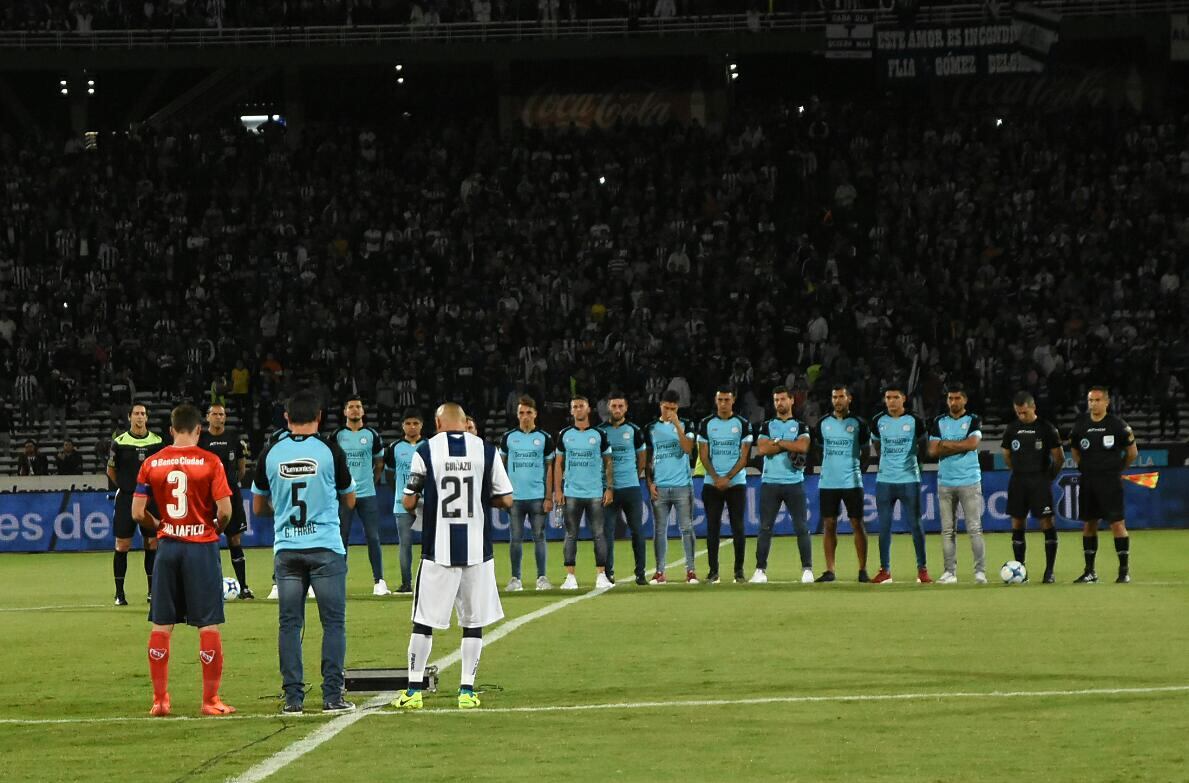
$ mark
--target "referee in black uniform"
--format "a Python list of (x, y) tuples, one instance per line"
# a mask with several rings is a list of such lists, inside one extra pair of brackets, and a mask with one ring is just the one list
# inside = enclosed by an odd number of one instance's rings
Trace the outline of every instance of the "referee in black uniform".
[(198, 446), (218, 456), (224, 468), (229, 486), (233, 488), (231, 520), (223, 532), (226, 537), (232, 565), (240, 586), (238, 598), (242, 600), (251, 600), (255, 598), (246, 581), (246, 559), (242, 544), (242, 534), (247, 530), (247, 520), (240, 490), (246, 473), (246, 454), (240, 435), (226, 427), (227, 414), (224, 404), (215, 402), (208, 406), (207, 415), (208, 427), (201, 432)]
[(1110, 400), (1106, 387), (1095, 386), (1087, 393), (1088, 412), (1076, 420), (1070, 435), (1072, 452), (1081, 475), (1079, 506), (1083, 529), (1085, 571), (1074, 583), (1091, 583), (1099, 581), (1095, 572), (1095, 560), (1098, 544), (1097, 532), (1100, 519), (1110, 524), (1119, 561), (1118, 583), (1129, 583), (1129, 537), (1125, 526), (1122, 472), (1133, 464), (1138, 454), (1132, 430), (1122, 419), (1108, 412)]
[(1037, 417), (1035, 399), (1029, 392), (1021, 391), (1012, 399), (1017, 419), (1006, 427), (1001, 443), (1004, 459), (1011, 473), (1008, 489), (1007, 508), (1012, 528), (1012, 545), (1014, 558), (1021, 563), (1025, 562), (1026, 550), (1025, 529), (1029, 513), (1040, 522), (1045, 541), (1046, 562), (1043, 583), (1055, 582), (1053, 573), (1058, 543), (1052, 500), (1052, 482), (1063, 467), (1065, 458), (1059, 432), (1053, 424)]

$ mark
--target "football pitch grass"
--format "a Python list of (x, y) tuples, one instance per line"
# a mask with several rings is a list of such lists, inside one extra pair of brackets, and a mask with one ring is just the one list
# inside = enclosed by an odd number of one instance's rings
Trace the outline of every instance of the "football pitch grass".
[[(195, 630), (178, 628), (171, 649), (170, 687), (175, 718), (149, 719), (151, 692), (146, 661), (147, 624), (139, 553), (129, 560), (129, 607), (111, 607), (110, 554), (0, 555), (4, 594), (0, 602), (0, 781), (448, 780), (1099, 781), (1189, 781), (1189, 531), (1133, 532), (1134, 583), (1116, 586), (1109, 535), (1103, 536), (1097, 585), (1072, 585), (1082, 566), (1080, 534), (1062, 534), (1056, 585), (1039, 585), (1042, 538), (1028, 533), (1033, 584), (1007, 587), (995, 575), (1012, 550), (1006, 533), (987, 536), (991, 586), (975, 586), (966, 567), (957, 586), (916, 585), (909, 537), (896, 536), (892, 585), (857, 585), (850, 537), (840, 540), (839, 583), (801, 586), (792, 539), (776, 539), (769, 585), (630, 585), (631, 545), (617, 544), (618, 587), (594, 595), (590, 542), (579, 545), (580, 593), (528, 591), (503, 597), (507, 620), (489, 629), (477, 683), (484, 703), (478, 711), (456, 710), (458, 629), (436, 633), (432, 660), (451, 662), (422, 713), (404, 714), (386, 707), (335, 717), (279, 717), (275, 602), (265, 601), (272, 561), (268, 550), (249, 550), (249, 580), (261, 599), (229, 604), (223, 633), (226, 662), (222, 694), (240, 712), (232, 718), (199, 718), (200, 678)], [(352, 548), (348, 616), (348, 667), (403, 667), (410, 626), (408, 597), (373, 598), (365, 548)], [(320, 707), (318, 612), (310, 601), (304, 650), (309, 709)], [(561, 582), (560, 545), (550, 545), (550, 578)], [(495, 553), (501, 589), (509, 574), (505, 545)], [(940, 540), (927, 539), (935, 577), (939, 574)], [(959, 540), (959, 566), (969, 566), (969, 542)], [(525, 547), (525, 575), (535, 576), (531, 547)], [(395, 574), (395, 547), (386, 547), (386, 569)], [(814, 538), (817, 569), (821, 569), (821, 538)], [(747, 567), (751, 574), (755, 542), (749, 538)], [(670, 558), (680, 557), (680, 542), (671, 541)], [(352, 695), (361, 706), (373, 695)]]

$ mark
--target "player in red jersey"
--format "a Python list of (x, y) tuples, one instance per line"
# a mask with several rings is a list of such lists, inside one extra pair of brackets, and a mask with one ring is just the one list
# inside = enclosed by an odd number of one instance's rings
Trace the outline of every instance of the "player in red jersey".
[[(220, 458), (197, 446), (201, 430), (201, 415), (193, 405), (180, 405), (171, 412), (172, 446), (160, 450), (142, 463), (137, 479), (131, 516), (147, 530), (157, 530), (158, 560), (154, 570), (149, 618), (152, 626), (147, 653), (155, 698), (150, 714), (157, 717), (170, 714), (170, 698), (167, 690), (170, 637), (175, 623), (185, 623), (198, 627), (203, 681), (202, 714), (227, 715), (236, 711), (219, 698), (223, 659), (219, 625), (224, 622), (221, 561), (217, 539), (232, 517), (231, 492)], [(159, 520), (146, 510), (150, 493), (162, 515)]]

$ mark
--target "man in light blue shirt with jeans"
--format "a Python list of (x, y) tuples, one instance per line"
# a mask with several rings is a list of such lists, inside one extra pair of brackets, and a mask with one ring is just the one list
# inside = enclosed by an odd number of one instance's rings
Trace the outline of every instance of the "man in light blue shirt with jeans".
[(948, 414), (936, 417), (930, 424), (929, 454), (939, 460), (938, 475), (938, 495), (940, 510), (944, 571), (937, 581), (941, 584), (957, 583), (956, 550), (956, 508), (961, 505), (973, 553), (974, 581), (978, 584), (986, 584), (985, 563), (985, 547), (982, 529), (983, 500), (978, 450), (982, 435), (980, 417), (966, 412), (967, 396), (962, 384), (950, 385), (947, 394)]
[(783, 503), (791, 516), (796, 534), (802, 571), (801, 583), (813, 583), (812, 546), (807, 517), (807, 501), (804, 489), (804, 467), (810, 444), (810, 429), (802, 422), (794, 418), (792, 397), (786, 387), (778, 386), (773, 389), (773, 400), (776, 417), (766, 421), (761, 425), (756, 442), (757, 450), (764, 457), (760, 493), (760, 525), (757, 538), (756, 569), (749, 582), (762, 585), (768, 581), (766, 573), (775, 520)]
[(523, 590), (521, 575), (523, 533), (526, 519), (530, 522), (534, 544), (537, 573), (536, 590), (551, 590), (553, 586), (546, 576), (547, 547), (545, 536), (545, 525), (552, 508), (553, 463), (555, 455), (553, 437), (536, 427), (537, 414), (536, 401), (525, 394), (519, 398), (517, 409), (519, 427), (506, 431), (500, 442), (499, 453), (503, 459), (513, 488), (513, 503), (509, 513), (509, 552), (512, 575), (505, 590), (512, 592)]
[(684, 550), (687, 584), (698, 584), (695, 568), (695, 551), (696, 541), (693, 522), (693, 493), (690, 457), (696, 443), (693, 423), (678, 416), (679, 394), (671, 389), (663, 392), (660, 404), (660, 417), (644, 427), (648, 453), (645, 468), (654, 514), (654, 549), (657, 569), (649, 583), (654, 585), (668, 583), (665, 573), (668, 541), (668, 522), (671, 510), (675, 512)]
[(578, 535), (584, 516), (591, 532), (595, 551), (597, 589), (608, 589), (614, 585), (606, 575), (606, 540), (603, 532), (605, 508), (613, 502), (612, 452), (605, 433), (591, 426), (589, 400), (583, 396), (574, 396), (570, 408), (574, 424), (562, 429), (557, 438), (554, 466), (554, 505), (564, 509), (565, 533), (563, 548), (564, 565), (567, 575), (561, 586), (561, 590), (577, 590), (579, 586), (575, 574)]

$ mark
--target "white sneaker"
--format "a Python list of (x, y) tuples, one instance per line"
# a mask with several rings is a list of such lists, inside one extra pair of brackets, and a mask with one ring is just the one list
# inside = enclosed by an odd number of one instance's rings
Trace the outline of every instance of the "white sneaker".
[(561, 586), (561, 590), (575, 590), (579, 589), (579, 585), (574, 574), (568, 574), (563, 582)]
[(384, 579), (380, 579), (373, 585), (373, 596), (385, 596), (390, 594), (390, 591)]
[(598, 573), (595, 585), (596, 589), (609, 589), (615, 586), (615, 583), (610, 580), (604, 573)]
[(523, 585), (521, 579), (513, 577), (507, 584), (506, 589), (505, 587), (506, 592), (517, 592), (523, 590)]
[(975, 572), (974, 579), (976, 584), (987, 584), (988, 582), (985, 572)]
[(815, 582), (815, 577), (812, 568), (804, 568), (801, 579), (801, 583), (806, 584), (810, 584)]
[(307, 593), (307, 597), (312, 598), (316, 598), (315, 593), (313, 588), (312, 585), (308, 588)]
[(752, 584), (766, 584), (768, 581), (765, 571), (761, 569), (756, 569), (749, 581)]
[(937, 580), (937, 584), (956, 584), (958, 580), (955, 574), (949, 571), (945, 571)]
[(554, 589), (553, 584), (544, 576), (540, 576), (536, 581), (536, 590), (541, 591), (545, 591)]
[(279, 595), (278, 587), (274, 582), (267, 597), (267, 600), (279, 600)]

